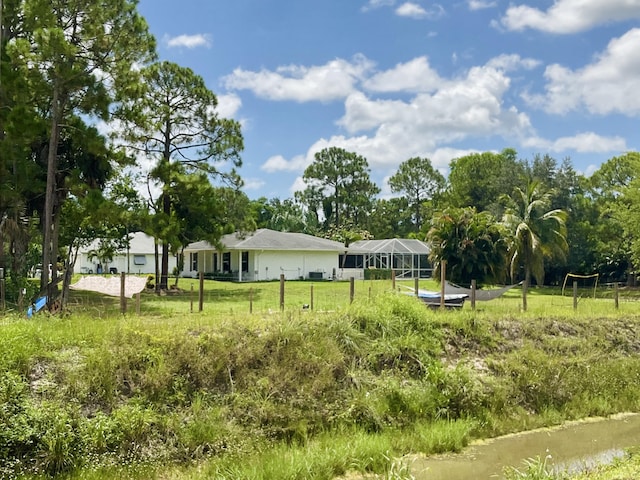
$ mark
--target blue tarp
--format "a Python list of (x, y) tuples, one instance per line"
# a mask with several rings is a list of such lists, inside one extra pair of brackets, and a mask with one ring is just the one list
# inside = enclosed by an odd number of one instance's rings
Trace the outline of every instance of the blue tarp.
[(30, 318), (34, 315), (33, 314), (37, 312), (46, 306), (47, 301), (47, 297), (43, 295), (43, 297), (38, 298), (33, 305), (29, 306), (27, 310), (27, 317)]

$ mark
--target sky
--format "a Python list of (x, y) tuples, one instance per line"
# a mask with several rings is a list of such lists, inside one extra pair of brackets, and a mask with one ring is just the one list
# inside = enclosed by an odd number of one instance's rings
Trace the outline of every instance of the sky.
[(305, 187), (301, 176), (318, 151), (334, 145), (367, 158), (373, 180), (381, 189), (383, 198), (391, 195), (387, 181), (409, 157), (426, 157), (446, 176), (451, 160), (472, 153), (514, 148), (523, 160), (547, 153), (560, 162), (568, 157), (577, 171), (589, 175), (608, 159), (640, 148), (638, 137), (640, 114), (640, 0), (452, 0), (437, 2), (417, 0), (140, 0), (138, 7), (157, 40), (159, 57), (192, 69), (218, 97), (219, 115), (241, 121), (245, 147), (240, 171), (248, 198), (288, 198)]

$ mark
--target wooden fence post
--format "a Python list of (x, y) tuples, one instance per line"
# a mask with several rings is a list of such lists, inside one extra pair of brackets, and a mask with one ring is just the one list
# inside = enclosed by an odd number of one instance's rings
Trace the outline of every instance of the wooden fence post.
[(441, 283), (441, 287), (440, 291), (441, 295), (440, 300), (440, 308), (443, 309), (445, 308), (445, 292), (446, 270), (446, 260), (442, 260), (440, 270), (441, 268), (441, 280), (440, 278)]
[(350, 277), (350, 303), (353, 303), (355, 290), (354, 285), (355, 287), (355, 279), (354, 277)]
[(415, 296), (418, 297), (419, 297), (419, 279), (417, 276), (414, 280), (414, 286)]
[(191, 283), (190, 294), (190, 312), (193, 313), (193, 296), (194, 288), (193, 283)]
[(120, 299), (121, 314), (126, 314), (127, 304), (125, 293), (125, 288), (126, 276), (125, 272), (121, 272)]
[(5, 281), (2, 277), (2, 279), (0, 279), (0, 307), (1, 311), (6, 309), (5, 296)]
[(619, 286), (618, 282), (615, 282), (614, 301), (616, 310), (619, 309)]
[(199, 312), (203, 312), (204, 294), (204, 273), (202, 270), (199, 274)]
[(250, 288), (249, 291), (249, 313), (252, 314), (253, 312), (253, 288)]
[(471, 306), (472, 310), (476, 310), (476, 293), (477, 283), (475, 279), (474, 278), (471, 282)]
[(314, 308), (314, 288), (313, 283), (310, 287), (310, 308), (313, 312)]
[(141, 292), (138, 292), (136, 296), (136, 313), (139, 317), (141, 313)]
[(281, 273), (280, 278), (280, 310), (284, 312), (285, 302), (285, 275)]
[(391, 272), (392, 286), (392, 290), (394, 290), (395, 292), (396, 287), (396, 283), (395, 270), (392, 269)]
[(578, 282), (574, 280), (573, 283), (573, 307), (574, 311), (577, 310), (578, 306)]

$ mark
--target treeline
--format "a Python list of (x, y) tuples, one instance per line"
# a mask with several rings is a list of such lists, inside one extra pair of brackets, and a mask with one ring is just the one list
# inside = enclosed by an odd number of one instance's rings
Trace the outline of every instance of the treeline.
[(635, 267), (640, 259), (640, 245), (636, 234), (640, 220), (640, 154), (633, 152), (607, 160), (589, 177), (575, 170), (569, 157), (559, 161), (547, 154), (521, 160), (514, 149), (472, 154), (451, 160), (449, 176), (445, 178), (427, 158), (412, 158), (403, 162), (387, 182), (395, 198), (379, 198), (380, 188), (371, 181), (367, 161), (357, 154), (330, 147), (318, 153), (303, 175), (308, 187), (286, 200), (261, 198), (251, 202), (252, 214), (258, 227), (309, 233), (345, 242), (369, 238), (417, 238), (430, 241), (432, 249), (431, 259), (436, 265), (441, 260), (448, 261), (448, 279), (467, 284), (472, 278), (485, 283), (522, 280), (529, 276), (529, 283), (560, 283), (568, 272), (582, 274), (599, 273), (602, 281), (625, 281), (634, 278)]
[[(250, 200), (241, 190), (243, 183), (239, 173), (243, 140), (239, 122), (218, 116), (216, 95), (207, 88), (203, 79), (186, 67), (156, 60), (155, 41), (133, 0), (90, 2), (83, 0), (14, 0), (2, 2), (0, 56), (0, 265), (6, 278), (8, 298), (33, 297), (38, 291), (51, 293), (61, 282), (64, 301), (78, 249), (99, 238), (95, 257), (108, 258), (126, 247), (129, 232), (145, 231), (157, 240), (159, 289), (167, 288), (168, 259), (193, 241), (208, 240), (214, 245), (223, 234), (262, 227), (320, 235), (348, 243), (361, 238), (418, 237), (433, 242), (432, 261), (448, 260), (452, 280), (503, 281), (507, 276), (555, 282), (569, 271), (576, 273), (600, 272), (606, 279), (621, 280), (632, 274), (640, 256), (635, 234), (638, 219), (638, 153), (610, 159), (589, 179), (575, 171), (568, 158), (560, 162), (547, 155), (521, 160), (515, 150), (479, 153), (452, 160), (447, 179), (425, 158), (406, 159), (388, 180), (394, 198), (379, 198), (381, 188), (371, 180), (367, 159), (334, 146), (318, 152), (303, 176), (307, 186), (292, 197)], [(38, 288), (26, 279), (38, 267), (41, 276)]]

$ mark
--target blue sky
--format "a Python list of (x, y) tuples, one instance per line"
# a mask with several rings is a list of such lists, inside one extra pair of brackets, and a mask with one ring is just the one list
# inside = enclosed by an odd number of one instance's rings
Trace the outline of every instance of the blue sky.
[(387, 0), (141, 0), (138, 7), (157, 39), (159, 57), (192, 68), (218, 97), (220, 114), (242, 122), (245, 147), (241, 172), (248, 197), (287, 198), (304, 188), (301, 177), (317, 151), (334, 145), (364, 156), (369, 162), (372, 179), (381, 187), (383, 196), (390, 195), (387, 179), (403, 161), (415, 156), (428, 157), (446, 176), (450, 160), (474, 152), (514, 148), (525, 160), (546, 152), (559, 161), (569, 156), (577, 170), (587, 175), (610, 158), (639, 148), (640, 104), (640, 0), (455, 0), (446, 2)]

